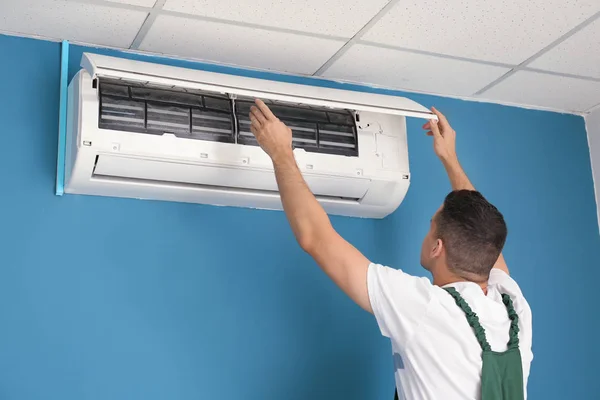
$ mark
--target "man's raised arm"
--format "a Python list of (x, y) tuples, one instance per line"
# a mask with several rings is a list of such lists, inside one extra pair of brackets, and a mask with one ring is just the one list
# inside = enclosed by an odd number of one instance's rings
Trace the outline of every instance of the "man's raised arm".
[(308, 187), (297, 166), (292, 149), (292, 131), (280, 121), (262, 101), (256, 99), (256, 105), (250, 109), (251, 130), (260, 145), (272, 160), (283, 207), (297, 241), (304, 250), (311, 255), (327, 275), (350, 297), (365, 310), (372, 312), (367, 289), (367, 271), (370, 263), (367, 258), (338, 234), (331, 225), (329, 218)]
[[(431, 121), (426, 123), (422, 128), (428, 130), (427, 135), (432, 136), (434, 140), (434, 151), (441, 161), (449, 177), (453, 190), (476, 190), (463, 169), (459, 162), (456, 151), (456, 134), (443, 114), (434, 108), (431, 110), (438, 116), (439, 122)], [(502, 254), (500, 255), (494, 266), (494, 267), (502, 270), (508, 274), (509, 270)]]

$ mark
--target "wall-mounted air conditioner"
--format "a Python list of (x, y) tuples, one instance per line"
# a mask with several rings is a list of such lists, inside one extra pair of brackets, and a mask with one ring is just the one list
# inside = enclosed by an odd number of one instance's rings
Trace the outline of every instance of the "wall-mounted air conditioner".
[(406, 98), (274, 81), (181, 68), (85, 53), (81, 61), (82, 68), (69, 84), (65, 192), (71, 193), (187, 202), (268, 209), (282, 209), (270, 158), (258, 146), (250, 131), (249, 109), (255, 97), (263, 99), (278, 117), (292, 129), (296, 160), (310, 188), (329, 214), (381, 218), (394, 211), (405, 196), (410, 183), (405, 117), (436, 118), (426, 108)]

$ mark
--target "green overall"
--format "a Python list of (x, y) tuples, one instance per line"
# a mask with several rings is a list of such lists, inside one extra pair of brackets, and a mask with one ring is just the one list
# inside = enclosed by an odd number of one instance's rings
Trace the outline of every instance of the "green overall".
[(474, 331), (476, 337), (482, 349), (482, 358), (483, 364), (481, 378), (481, 400), (524, 400), (523, 370), (518, 337), (519, 330), (518, 323), (518, 316), (514, 309), (512, 300), (508, 294), (502, 294), (502, 299), (507, 309), (509, 318), (511, 322), (508, 346), (507, 350), (503, 352), (494, 352), (487, 341), (484, 328), (480, 324), (478, 316), (472, 310), (455, 288), (445, 288), (465, 314), (469, 324)]

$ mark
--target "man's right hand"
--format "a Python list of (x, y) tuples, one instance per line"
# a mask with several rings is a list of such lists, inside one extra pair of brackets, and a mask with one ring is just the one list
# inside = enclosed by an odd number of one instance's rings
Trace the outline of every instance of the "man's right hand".
[(271, 158), (275, 163), (278, 159), (285, 158), (293, 158), (292, 147), (292, 131), (272, 113), (268, 106), (258, 98), (250, 109), (251, 131), (255, 136), (260, 146)]
[(443, 114), (433, 107), (431, 108), (432, 112), (437, 115), (439, 121), (431, 120), (424, 125), (423, 124), (423, 129), (427, 130), (427, 135), (433, 137), (434, 141), (434, 149), (435, 153), (443, 163), (456, 160), (457, 159), (456, 150), (456, 134)]
[(475, 190), (475, 189), (459, 163), (456, 151), (456, 133), (452, 128), (444, 115), (432, 106), (432, 112), (438, 117), (438, 121), (432, 120), (423, 125), (423, 129), (427, 130), (427, 135), (433, 137), (434, 151), (441, 161), (448, 174), (453, 190)]

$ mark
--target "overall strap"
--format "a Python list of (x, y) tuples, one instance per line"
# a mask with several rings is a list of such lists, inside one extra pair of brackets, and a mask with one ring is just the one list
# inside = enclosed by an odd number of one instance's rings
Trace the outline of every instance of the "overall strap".
[(509, 333), (509, 337), (508, 348), (510, 349), (514, 348), (518, 348), (519, 342), (518, 334), (519, 332), (519, 325), (518, 327), (519, 318), (514, 308), (512, 300), (510, 296), (506, 294), (502, 294), (502, 299), (507, 309), (508, 315), (511, 322)]
[[(457, 305), (465, 314), (468, 322), (471, 327), (474, 331), (476, 337), (483, 351), (491, 351), (491, 347), (487, 341), (484, 328), (480, 325), (479, 319), (476, 313), (472, 311), (472, 310), (456, 289), (450, 287), (444, 288), (454, 299)], [(511, 334), (510, 338), (512, 343), (513, 338), (512, 333), (512, 326), (511, 329)], [(512, 308), (512, 302), (509, 297), (508, 302), (509, 300)], [(517, 331), (518, 333), (518, 326)], [(518, 345), (518, 338), (517, 343)], [(504, 295), (503, 298), (504, 301)], [(508, 310), (508, 304), (507, 307)], [(510, 316), (510, 310), (509, 313)]]

